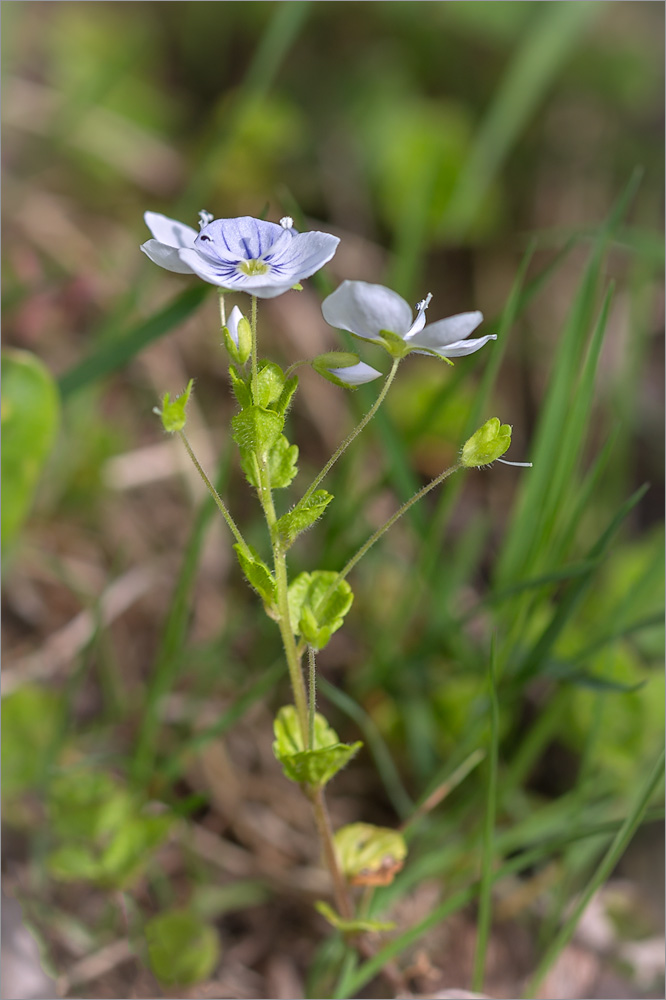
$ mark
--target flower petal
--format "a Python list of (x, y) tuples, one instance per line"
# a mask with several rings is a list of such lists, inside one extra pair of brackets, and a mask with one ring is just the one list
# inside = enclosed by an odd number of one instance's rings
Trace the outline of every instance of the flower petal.
[(226, 265), (200, 253), (195, 248), (183, 248), (176, 252), (182, 264), (188, 266), (189, 270), (208, 282), (226, 288), (233, 288), (233, 278), (238, 274), (235, 265)]
[(227, 327), (229, 334), (237, 347), (239, 342), (238, 333), (238, 323), (244, 317), (238, 306), (234, 306), (227, 320)]
[(195, 245), (200, 251), (218, 256), (223, 260), (235, 261), (257, 259), (266, 255), (281, 236), (289, 232), (277, 224), (247, 216), (235, 218), (215, 220), (204, 227), (197, 237)]
[(331, 326), (347, 330), (364, 339), (378, 341), (381, 329), (388, 330), (400, 336), (404, 336), (412, 325), (412, 310), (408, 303), (398, 294), (383, 286), (360, 281), (345, 280), (322, 304), (322, 311), (324, 318)]
[(341, 368), (329, 368), (326, 370), (340, 381), (353, 386), (360, 385), (380, 377), (383, 374), (364, 362), (360, 362), (355, 365)]
[(156, 239), (151, 239), (139, 247), (153, 262), (166, 269), (174, 272), (183, 273), (193, 273), (193, 269), (184, 261), (179, 256), (179, 250)]
[(290, 278), (292, 285), (312, 275), (331, 259), (335, 253), (340, 240), (331, 234), (316, 231), (292, 235), (294, 230), (282, 230), (287, 237), (264, 258), (271, 268), (270, 274), (282, 279)]
[(472, 331), (478, 327), (483, 320), (483, 314), (478, 311), (458, 314), (436, 322), (427, 324), (423, 331), (415, 335), (412, 342), (436, 349), (464, 340)]
[[(491, 340), (496, 340), (497, 336), (493, 334), (479, 338), (470, 340), (461, 340), (450, 344), (446, 344), (438, 346), (432, 345), (422, 344), (419, 337), (409, 343), (415, 346), (414, 353), (425, 353), (432, 352), (443, 358), (461, 357), (469, 355), (476, 352)], [(427, 347), (429, 351), (420, 351), (416, 348), (420, 346)]]
[(197, 231), (191, 227), (158, 213), (147, 211), (144, 215), (144, 220), (156, 240), (170, 247), (192, 247), (197, 236)]

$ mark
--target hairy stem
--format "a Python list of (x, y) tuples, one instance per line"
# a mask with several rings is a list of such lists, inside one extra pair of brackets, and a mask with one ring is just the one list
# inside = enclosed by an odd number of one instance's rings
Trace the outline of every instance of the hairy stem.
[(252, 397), (254, 400), (254, 394), (256, 390), (257, 382), (257, 296), (251, 296), (251, 319), (250, 323), (251, 327), (252, 346), (251, 363), (251, 381)]
[(306, 501), (315, 491), (333, 466), (374, 416), (385, 398), (394, 378), (401, 359), (395, 358), (391, 369), (377, 398), (370, 409), (356, 426), (338, 447), (324, 467), (307, 489), (301, 502)]
[(252, 558), (250, 550), (227, 507), (206, 474), (195, 455), (191, 446), (184, 432), (181, 429), (178, 434), (185, 447), (188, 454), (196, 469), (207, 488), (211, 496), (224, 517), (234, 537), (248, 559)]
[(333, 831), (325, 801), (323, 789), (319, 788), (311, 791), (309, 796), (311, 801), (326, 863), (332, 879), (335, 903), (340, 916), (347, 920), (353, 919), (354, 912), (346, 881), (339, 867), (334, 842)]
[(406, 502), (373, 533), (341, 570), (322, 599), (323, 604), (340, 583), (378, 540), (417, 502), (451, 475), (463, 467), (460, 463), (447, 469), (420, 490)]
[(308, 741), (307, 745), (309, 749), (314, 749), (315, 735), (316, 694), (316, 671), (315, 652), (312, 646), (308, 646), (309, 672), (308, 707)]

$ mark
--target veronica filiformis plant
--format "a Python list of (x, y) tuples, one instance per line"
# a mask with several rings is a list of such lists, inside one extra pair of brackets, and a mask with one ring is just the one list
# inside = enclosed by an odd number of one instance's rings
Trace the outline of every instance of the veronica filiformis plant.
[[(216, 220), (207, 212), (200, 213), (200, 231), (157, 213), (147, 212), (144, 218), (154, 237), (140, 247), (151, 260), (168, 270), (197, 276), (219, 288), (222, 334), (231, 363), (229, 373), (239, 409), (232, 420), (231, 433), (239, 449), (242, 468), (263, 510), (273, 562), (269, 564), (249, 545), (194, 454), (183, 430), (192, 382), (180, 397), (165, 395), (160, 412), (164, 429), (179, 435), (234, 537), (234, 546), (243, 574), (280, 630), (294, 701), (277, 712), (274, 751), (287, 778), (298, 783), (310, 801), (332, 883), (337, 912), (324, 904), (322, 911), (338, 929), (354, 934), (381, 926), (358, 916), (349, 886), (387, 884), (402, 865), (407, 848), (400, 832), (357, 823), (333, 833), (324, 801), (324, 786), (356, 755), (361, 743), (344, 744), (316, 708), (316, 654), (342, 625), (354, 598), (346, 577), (371, 546), (415, 503), (455, 471), (496, 460), (508, 447), (511, 429), (492, 420), (465, 445), (459, 462), (421, 489), (378, 528), (341, 570), (313, 570), (289, 579), (286, 555), (292, 544), (323, 515), (334, 496), (319, 486), (327, 473), (377, 411), (387, 393), (401, 360), (410, 353), (432, 354), (446, 360), (475, 352), (496, 335), (468, 339), (482, 321), (481, 312), (470, 312), (426, 324), (426, 311), (432, 297), (428, 295), (413, 311), (407, 302), (387, 287), (347, 280), (322, 303), (323, 316), (329, 324), (385, 348), (394, 361), (373, 404), (291, 508), (280, 504), (277, 491), (288, 487), (297, 475), (298, 447), (285, 437), (285, 418), (299, 381), (293, 372), (304, 364), (336, 385), (352, 390), (382, 375), (351, 352), (332, 351), (308, 361), (297, 361), (286, 371), (274, 362), (259, 357), (257, 342), (257, 299), (270, 299), (298, 286), (333, 257), (339, 238), (324, 232), (297, 232), (288, 216), (277, 224), (245, 216)], [(249, 320), (236, 304), (226, 319), (224, 294), (247, 293), (252, 300)], [(301, 664), (307, 654), (307, 684)]]

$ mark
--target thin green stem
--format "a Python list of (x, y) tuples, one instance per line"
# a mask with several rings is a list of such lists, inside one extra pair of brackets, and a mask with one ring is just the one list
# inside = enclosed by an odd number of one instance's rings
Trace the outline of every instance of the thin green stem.
[(496, 685), (495, 650), (495, 640), (493, 636), (490, 655), (489, 676), (491, 718), (490, 735), (488, 784), (486, 810), (484, 823), (482, 865), (479, 899), (478, 928), (472, 985), (472, 991), (479, 993), (483, 988), (487, 948), (490, 935), (492, 907), (493, 868), (495, 851), (494, 836), (496, 816), (499, 724), (499, 710)]
[(291, 624), (288, 599), (288, 578), (285, 554), (280, 543), (275, 537), (274, 528), (277, 518), (273, 501), (268, 467), (264, 460), (261, 464), (255, 455), (255, 465), (259, 487), (259, 496), (269, 530), (273, 552), (279, 622), (279, 626), (285, 652), (293, 695), (304, 745), (307, 745), (308, 731), (308, 712), (306, 691), (301, 666), (301, 662)]
[(308, 749), (314, 749), (315, 739), (316, 690), (316, 671), (315, 652), (313, 646), (308, 646), (309, 669), (308, 714)]
[(310, 361), (305, 360), (301, 360), (292, 364), (285, 372), (285, 378), (290, 378), (294, 371), (296, 371), (300, 367), (306, 366), (310, 364)]
[(314, 492), (333, 466), (374, 416), (386, 396), (395, 376), (401, 359), (395, 358), (391, 369), (377, 398), (370, 409), (356, 426), (338, 447), (324, 467), (307, 489), (301, 502), (307, 500)]
[(416, 503), (455, 472), (462, 468), (462, 464), (458, 463), (444, 471), (407, 501), (375, 531), (340, 571), (321, 601), (325, 601), (335, 590), (339, 583), (343, 581), (359, 561), (380, 538)]
[(253, 398), (257, 383), (257, 296), (251, 296), (251, 319), (250, 323), (251, 327), (252, 344), (251, 365), (251, 381)]
[(181, 429), (178, 434), (185, 447), (190, 458), (218, 508), (224, 517), (231, 532), (244, 553), (248, 558), (252, 558), (250, 550), (227, 507), (206, 474), (195, 455), (185, 434)]

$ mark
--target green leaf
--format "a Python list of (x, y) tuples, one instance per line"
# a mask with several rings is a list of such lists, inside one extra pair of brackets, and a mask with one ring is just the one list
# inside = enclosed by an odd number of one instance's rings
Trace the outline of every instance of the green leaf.
[(256, 405), (263, 408), (268, 408), (280, 399), (285, 383), (285, 376), (280, 366), (272, 362), (262, 361), (259, 366), (256, 381), (252, 387), (253, 400)]
[(260, 455), (267, 455), (281, 434), (284, 420), (275, 412), (253, 404), (232, 418), (233, 436), (242, 452)]
[(293, 396), (298, 386), (298, 376), (293, 376), (285, 381), (283, 389), (279, 398), (275, 404), (274, 408), (280, 415), (284, 417), (291, 402)]
[(248, 383), (240, 376), (232, 366), (229, 367), (229, 373), (233, 392), (239, 404), (243, 410), (252, 406), (252, 399)]
[(250, 549), (251, 558), (248, 558), (247, 554), (239, 544), (232, 546), (236, 552), (240, 566), (247, 580), (253, 588), (261, 597), (266, 605), (270, 607), (276, 603), (276, 586), (274, 578), (268, 567), (254, 549)]
[(339, 575), (332, 571), (315, 571), (311, 573), (300, 573), (289, 586), (288, 598), (291, 624), (295, 634), (301, 634), (309, 643), (317, 648), (323, 648), (332, 634), (341, 627), (345, 616), (353, 601), (353, 593), (347, 581), (340, 581), (331, 593), (331, 588)]
[(322, 787), (351, 760), (363, 745), (360, 741), (350, 745), (341, 743), (336, 732), (330, 727), (322, 715), (316, 712), (314, 728), (314, 746), (310, 749), (305, 748), (296, 709), (290, 705), (280, 709), (274, 722), (274, 733), (276, 738), (273, 747), (274, 755), (282, 765), (285, 776), (296, 783)]
[(150, 965), (155, 975), (163, 984), (188, 986), (210, 978), (219, 960), (221, 952), (219, 937), (217, 931), (191, 911), (183, 909), (175, 909), (155, 917), (145, 924), (145, 933)]
[(186, 423), (186, 407), (189, 400), (194, 383), (194, 379), (190, 379), (184, 392), (171, 401), (169, 393), (164, 394), (161, 411), (156, 409), (155, 411), (160, 415), (164, 429), (169, 433), (177, 432), (183, 429)]
[(118, 829), (100, 857), (100, 869), (99, 880), (119, 888), (126, 888), (142, 874), (151, 854), (166, 838), (174, 822), (174, 818), (170, 813), (156, 815), (133, 816)]
[(380, 932), (393, 930), (396, 925), (394, 922), (384, 922), (367, 919), (344, 919), (329, 905), (323, 901), (316, 901), (314, 905), (316, 910), (335, 928), (343, 933)]
[(80, 767), (74, 767), (57, 776), (52, 782), (49, 790), (48, 809), (49, 825), (56, 835), (64, 839), (81, 839), (94, 842), (113, 833), (131, 818), (135, 810), (135, 805), (128, 791), (108, 773)]
[[(271, 488), (283, 488), (289, 485), (297, 474), (297, 463), (299, 450), (297, 445), (291, 445), (284, 435), (280, 435), (270, 451), (268, 457), (268, 466)], [(248, 481), (252, 485), (258, 488), (259, 484), (255, 472), (255, 462), (251, 453), (241, 454), (241, 465)]]
[(407, 846), (404, 838), (399, 831), (389, 828), (380, 827), (365, 823), (355, 823), (339, 828), (334, 837), (336, 851), (341, 869), (351, 885), (381, 886), (390, 884), (403, 866), (407, 853)]
[(62, 725), (62, 702), (60, 697), (53, 692), (36, 686), (25, 686), (2, 698), (1, 710), (2, 764), (2, 790), (3, 806), (11, 798), (38, 786), (52, 761), (54, 745)]
[(3, 545), (14, 539), (29, 510), (44, 463), (52, 447), (59, 421), (59, 401), (57, 387), (49, 372), (40, 360), (28, 352), (13, 350), (3, 351), (1, 368), (2, 398), (2, 515), (1, 536)]
[(317, 490), (306, 499), (299, 501), (294, 508), (279, 519), (276, 524), (276, 530), (283, 541), (288, 545), (292, 543), (299, 534), (311, 526), (324, 512), (327, 506), (333, 499), (333, 495), (324, 490)]
[(99, 860), (91, 849), (83, 844), (73, 844), (69, 843), (61, 846), (50, 853), (47, 859), (48, 870), (52, 877), (59, 881), (80, 881), (95, 882), (99, 881), (102, 869)]

